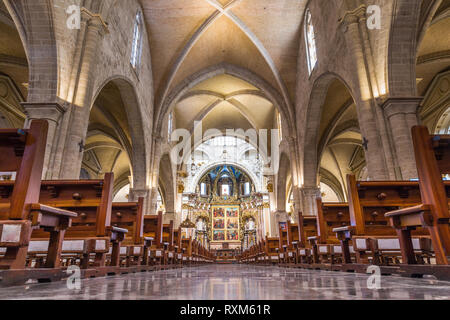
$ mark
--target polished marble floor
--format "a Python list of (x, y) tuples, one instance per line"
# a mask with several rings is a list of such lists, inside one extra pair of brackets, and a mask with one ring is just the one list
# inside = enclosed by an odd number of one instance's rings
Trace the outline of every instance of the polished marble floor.
[(74, 300), (161, 300), (283, 300), (385, 299), (411, 299), (420, 300), (427, 299), (450, 300), (450, 283), (427, 279), (415, 279), (395, 277), (381, 277), (381, 290), (372, 290), (367, 288), (368, 276), (360, 274), (314, 271), (298, 269), (284, 269), (276, 267), (265, 267), (230, 265), (214, 265), (208, 266), (130, 275), (82, 280), (80, 289), (68, 289), (66, 282), (45, 284), (38, 284), (4, 289), (0, 289), (0, 299), (33, 299)]

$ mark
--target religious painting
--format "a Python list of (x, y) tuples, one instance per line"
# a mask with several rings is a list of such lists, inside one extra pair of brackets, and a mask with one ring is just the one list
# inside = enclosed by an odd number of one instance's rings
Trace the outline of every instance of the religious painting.
[(232, 218), (237, 218), (239, 216), (238, 209), (230, 208), (228, 209), (227, 210), (227, 217)]
[(218, 205), (220, 206), (212, 206), (212, 223), (213, 241), (228, 242), (236, 242), (240, 240), (240, 232), (239, 207), (234, 205), (235, 206)]
[(239, 239), (239, 235), (238, 230), (228, 230), (227, 233), (227, 241), (238, 241)]
[(283, 231), (287, 231), (287, 222), (280, 222), (279, 225), (281, 230)]
[(213, 214), (214, 218), (220, 217), (224, 218), (225, 217), (224, 208), (214, 208), (213, 210)]
[(228, 219), (227, 222), (227, 229), (238, 229), (239, 227), (239, 222), (237, 218), (231, 218), (233, 219)]
[(225, 229), (225, 220), (223, 219), (215, 219), (214, 222), (214, 229)]
[(213, 240), (216, 241), (225, 241), (225, 231), (223, 231), (215, 230), (213, 233)]

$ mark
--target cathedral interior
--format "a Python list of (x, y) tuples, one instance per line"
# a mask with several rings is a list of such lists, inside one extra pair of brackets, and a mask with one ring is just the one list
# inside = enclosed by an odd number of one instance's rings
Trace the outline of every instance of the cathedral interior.
[[(74, 299), (319, 299), (449, 299), (450, 269), (437, 269), (432, 266), (450, 265), (449, 173), (441, 170), (439, 183), (444, 195), (433, 189), (432, 193), (447, 205), (439, 217), (426, 224), (424, 217), (435, 212), (422, 206), (422, 223), (402, 228), (389, 224), (390, 212), (411, 206), (428, 205), (423, 187), (431, 182), (423, 177), (414, 130), (425, 127), (434, 138), (450, 136), (450, 0), (24, 0), (0, 0), (0, 131), (12, 128), (31, 130), (33, 124), (45, 119), (48, 127), (42, 159), (42, 194), (50, 192), (50, 200), (41, 195), (40, 203), (76, 212), (60, 246), (57, 264), (50, 264), (46, 249), (33, 251), (33, 240), (48, 241), (47, 229), (33, 221), (33, 231), (24, 256), (22, 268), (60, 268), (81, 267), (83, 277), (98, 267), (117, 274), (116, 278), (84, 277), (81, 291), (65, 291), (66, 283), (55, 281), (45, 287), (2, 289), (1, 285), (14, 277), (15, 263), (9, 263), (12, 245), (0, 235), (0, 299)], [(76, 202), (87, 195), (80, 181), (101, 181), (97, 187), (104, 191), (108, 180), (112, 185), (104, 230), (128, 229), (121, 249), (140, 248), (146, 257), (119, 250), (113, 237), (101, 261), (99, 253), (65, 252), (72, 238), (79, 242), (83, 227), (103, 227), (83, 208), (76, 208)], [(9, 185), (21, 180), (25, 170), (17, 171), (0, 165), (0, 231), (19, 219), (10, 217)], [(368, 273), (329, 274), (335, 267), (353, 264), (359, 266), (377, 265), (383, 268), (385, 290), (376, 292), (364, 288)], [(429, 272), (405, 269), (413, 275), (427, 274), (421, 279), (395, 277), (394, 267), (411, 263), (404, 243), (416, 241), (430, 249), (412, 252), (414, 263), (428, 267)], [(122, 269), (145, 265), (154, 275), (142, 273), (132, 280), (148, 289), (124, 297), (128, 274)], [(125, 224), (125, 203), (138, 203), (142, 221)], [(57, 201), (69, 183), (73, 185), (70, 204)], [(362, 254), (358, 242), (363, 236), (367, 244), (378, 241), (370, 253)], [(359, 220), (355, 208), (360, 202), (367, 219)], [(353, 238), (338, 238), (347, 225)], [(375, 188), (377, 200), (364, 207)], [(183, 273), (199, 275), (197, 280), (185, 280)], [(387, 249), (382, 246), (392, 240), (399, 244)], [(0, 151), (8, 144), (0, 139)], [(374, 225), (386, 231), (372, 232)], [(9, 161), (6, 156), (0, 156), (1, 163)], [(442, 250), (435, 248), (441, 238)]]

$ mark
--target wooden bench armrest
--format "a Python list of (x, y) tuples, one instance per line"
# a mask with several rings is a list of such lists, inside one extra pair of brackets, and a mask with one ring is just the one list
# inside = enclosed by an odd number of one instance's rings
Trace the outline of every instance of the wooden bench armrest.
[(343, 227), (335, 228), (334, 227), (333, 232), (337, 233), (340, 232), (353, 232), (355, 229), (355, 227), (351, 226), (345, 226)]
[(317, 236), (311, 236), (313, 237), (308, 237), (307, 240), (310, 241), (319, 240), (319, 237)]
[(40, 204), (31, 204), (30, 209), (30, 211), (38, 211), (44, 214), (48, 215), (65, 217), (70, 218), (75, 218), (79, 215), (77, 213), (65, 210), (59, 208), (51, 207), (46, 205)]
[(357, 229), (353, 226), (343, 226), (345, 227), (334, 228), (333, 231), (334, 232), (336, 233), (336, 238), (341, 241), (345, 241), (348, 242), (352, 237), (355, 233), (355, 229)]
[(72, 222), (72, 218), (76, 218), (78, 216), (77, 213), (41, 204), (30, 204), (30, 218), (32, 221), (32, 227), (40, 227), (49, 228), (53, 230), (64, 230), (71, 227)]
[(389, 218), (393, 217), (410, 215), (413, 214), (417, 214), (423, 212), (430, 212), (431, 210), (431, 206), (429, 205), (422, 205), (415, 206), (401, 209), (393, 211), (387, 212), (385, 215), (385, 217)]
[(128, 230), (126, 229), (110, 226), (108, 228), (107, 226), (107, 231), (109, 234), (110, 238), (112, 242), (120, 242), (124, 240), (125, 238), (126, 233), (128, 233)]
[(385, 213), (385, 217), (390, 219), (392, 226), (397, 229), (406, 228), (413, 229), (420, 226), (433, 226), (433, 219), (431, 211), (431, 206), (422, 204), (421, 205), (405, 208)]
[(127, 232), (128, 234), (128, 230), (123, 228), (115, 227), (111, 227), (111, 229), (109, 229), (113, 232), (126, 234)]

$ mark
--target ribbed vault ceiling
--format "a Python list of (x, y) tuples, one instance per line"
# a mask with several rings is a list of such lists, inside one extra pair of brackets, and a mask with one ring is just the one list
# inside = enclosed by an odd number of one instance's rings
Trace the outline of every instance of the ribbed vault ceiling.
[(170, 90), (187, 77), (210, 66), (220, 63), (229, 63), (248, 69), (264, 79), (281, 93), (287, 105), (291, 105), (294, 95), (298, 45), (302, 19), (306, 0), (148, 0), (141, 0), (149, 33), (152, 53), (153, 71), (158, 104), (162, 103)]

